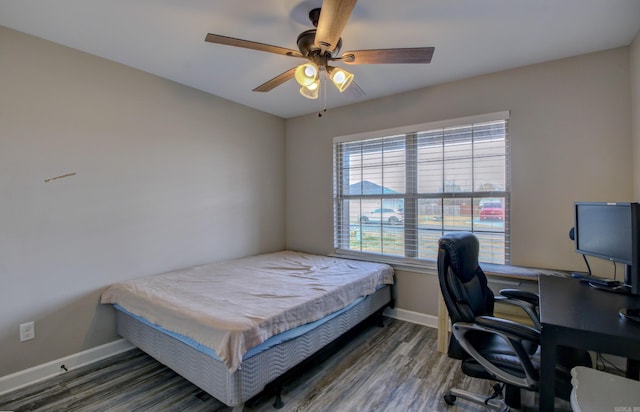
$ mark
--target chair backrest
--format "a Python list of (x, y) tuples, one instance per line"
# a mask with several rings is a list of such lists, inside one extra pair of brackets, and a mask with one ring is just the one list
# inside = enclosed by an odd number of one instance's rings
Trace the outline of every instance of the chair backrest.
[[(478, 264), (479, 246), (478, 239), (470, 232), (453, 232), (445, 235), (439, 240), (438, 263), (438, 273), (441, 292), (452, 323), (461, 322), (473, 323), (476, 316), (487, 315), (492, 316), (494, 308), (494, 294), (488, 286), (486, 276)], [(449, 347), (449, 356), (460, 359), (464, 356), (464, 352), (452, 335)]]

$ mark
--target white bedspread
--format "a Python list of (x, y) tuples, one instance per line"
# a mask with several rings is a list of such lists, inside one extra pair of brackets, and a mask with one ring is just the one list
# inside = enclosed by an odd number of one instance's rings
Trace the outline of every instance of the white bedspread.
[(187, 336), (215, 350), (232, 373), (237, 369), (246, 351), (272, 336), (287, 330), (319, 319), (346, 306), (358, 297), (373, 294), (382, 284), (393, 284), (393, 269), (388, 265), (284, 251), (209, 264), (136, 279), (115, 284), (103, 292), (101, 302), (120, 305), (128, 311), (167, 329)]

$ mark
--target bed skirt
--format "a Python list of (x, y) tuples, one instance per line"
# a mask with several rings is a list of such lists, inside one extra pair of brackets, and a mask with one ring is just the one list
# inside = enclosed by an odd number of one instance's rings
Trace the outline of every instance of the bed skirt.
[(367, 297), (354, 307), (301, 336), (273, 347), (242, 361), (240, 368), (231, 374), (225, 364), (162, 332), (137, 320), (121, 311), (116, 311), (117, 333), (163, 364), (167, 366), (223, 403), (232, 407), (240, 405), (262, 391), (266, 385), (292, 368), (391, 302), (391, 287), (387, 285)]

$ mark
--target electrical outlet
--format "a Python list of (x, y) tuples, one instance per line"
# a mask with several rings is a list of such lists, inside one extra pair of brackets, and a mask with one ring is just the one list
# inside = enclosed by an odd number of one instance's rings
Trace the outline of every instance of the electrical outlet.
[(21, 324), (20, 325), (20, 341), (22, 342), (34, 339), (35, 337), (35, 325), (33, 321)]

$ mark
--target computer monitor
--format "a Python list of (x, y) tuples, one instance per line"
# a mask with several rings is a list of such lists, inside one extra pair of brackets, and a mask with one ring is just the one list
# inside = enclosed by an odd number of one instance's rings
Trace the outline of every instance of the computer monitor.
[(577, 253), (596, 257), (623, 264), (625, 265), (625, 283), (630, 286), (631, 294), (640, 295), (640, 204), (634, 203), (575, 202), (575, 244)]

